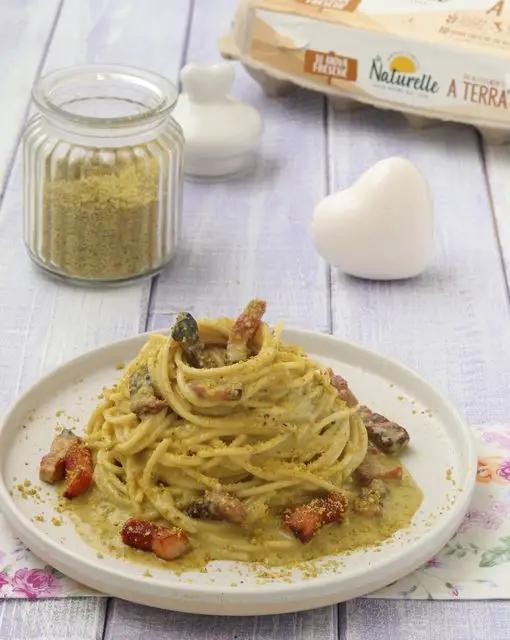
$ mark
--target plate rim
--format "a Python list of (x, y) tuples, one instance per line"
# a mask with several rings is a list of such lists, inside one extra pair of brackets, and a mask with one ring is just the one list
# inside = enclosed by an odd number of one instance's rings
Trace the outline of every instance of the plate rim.
[[(119, 580), (127, 584), (131, 592), (144, 591), (147, 596), (119, 595), (144, 604), (151, 604), (150, 593), (165, 590), (168, 598), (180, 596), (183, 605), (191, 604), (190, 608), (176, 608), (175, 602), (166, 608), (197, 613), (197, 596), (216, 596), (221, 602), (226, 595), (233, 606), (237, 606), (252, 598), (258, 601), (287, 594), (295, 599), (299, 592), (309, 592), (308, 600), (315, 593), (322, 603), (310, 605), (314, 607), (339, 601), (335, 596), (335, 585), (340, 592), (339, 578), (341, 573), (331, 573), (314, 578), (291, 583), (274, 583), (235, 586), (188, 583), (170, 584), (155, 577), (141, 585), (140, 579), (124, 573), (121, 569), (107, 566), (93, 559), (84, 559), (75, 552), (65, 548), (47, 536), (19, 510), (4, 481), (4, 469), (9, 447), (1, 447), (0, 452), (0, 510), (7, 518), (9, 525), (29, 548), (43, 549), (43, 553), (36, 552), (45, 561), (44, 548), (52, 549), (57, 558), (47, 562), (79, 582), (101, 590), (100, 582), (118, 584)], [(361, 567), (349, 576), (349, 580), (360, 580), (359, 588), (350, 588), (348, 599), (382, 587), (422, 565), (432, 555), (426, 547), (431, 540), (437, 540), (433, 547), (439, 550), (454, 533), (467, 509), (475, 486), (477, 453), (473, 433), (459, 411), (446, 396), (419, 374), (396, 359), (332, 334), (290, 326), (285, 328), (284, 334), (292, 334), (291, 341), (299, 344), (300, 336), (342, 346), (396, 370), (432, 394), (442, 405), (463, 435), (468, 454), (466, 476), (461, 495), (447, 514), (447, 519), (439, 529), (433, 527), (413, 543), (413, 554), (404, 565), (406, 570), (402, 571), (401, 555), (382, 560), (375, 570), (384, 577), (378, 581), (369, 567)], [(37, 388), (46, 384), (62, 369), (79, 367), (81, 362), (124, 345), (143, 343), (150, 334), (166, 333), (166, 330), (154, 330), (129, 336), (94, 348), (61, 363), (35, 381), (11, 403), (0, 422), (0, 443), (9, 436), (11, 421)], [(86, 580), (72, 567), (75, 562), (100, 577)], [(302, 610), (310, 607), (299, 605), (292, 606), (292, 600), (276, 608), (282, 612)], [(230, 615), (245, 615), (237, 610)]]

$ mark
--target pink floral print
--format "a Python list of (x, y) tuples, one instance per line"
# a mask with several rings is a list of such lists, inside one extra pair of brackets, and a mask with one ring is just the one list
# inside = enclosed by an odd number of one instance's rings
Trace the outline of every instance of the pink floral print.
[(492, 431), (488, 431), (482, 434), (482, 438), (485, 442), (489, 443), (493, 443), (500, 446), (500, 447), (510, 449), (510, 433), (503, 433)]
[(43, 569), (36, 569), (22, 568), (15, 572), (10, 581), (13, 588), (13, 593), (23, 596), (30, 599), (34, 599), (44, 597), (51, 597), (57, 595), (59, 590), (59, 586), (58, 581), (50, 571)]
[(491, 530), (495, 530), (501, 527), (505, 520), (507, 513), (506, 505), (498, 502), (495, 502), (486, 509), (481, 510), (479, 509), (469, 510), (463, 520), (457, 532), (459, 534), (464, 533), (474, 527), (478, 527), (482, 529)]
[(505, 480), (510, 482), (510, 459), (504, 459), (499, 467), (496, 472), (498, 476), (499, 476)]
[(0, 592), (6, 584), (9, 584), (9, 580), (7, 574), (4, 572), (0, 572)]

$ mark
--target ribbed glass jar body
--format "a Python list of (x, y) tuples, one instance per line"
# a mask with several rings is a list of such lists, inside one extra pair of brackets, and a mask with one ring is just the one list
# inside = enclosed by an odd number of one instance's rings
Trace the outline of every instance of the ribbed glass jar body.
[(24, 136), (24, 239), (30, 255), (37, 264), (53, 274), (85, 283), (97, 282), (114, 283), (130, 280), (157, 272), (172, 258), (177, 247), (181, 223), (183, 137), (180, 128), (170, 115), (176, 96), (175, 88), (159, 75), (117, 65), (64, 68), (45, 77), (34, 87), (34, 99), (40, 111), (28, 122)]

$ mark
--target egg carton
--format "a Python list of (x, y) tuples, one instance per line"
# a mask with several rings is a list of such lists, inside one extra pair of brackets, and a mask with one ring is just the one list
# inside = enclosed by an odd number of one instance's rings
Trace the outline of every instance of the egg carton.
[(425, 127), (440, 121), (460, 122), (476, 126), (491, 144), (510, 141), (510, 9), (505, 9), (505, 3), (491, 0), (450, 0), (447, 4), (433, 0), (393, 0), (389, 4), (378, 0), (240, 0), (231, 31), (218, 41), (223, 57), (240, 60), (248, 72), (269, 96), (286, 95), (296, 86), (319, 91), (329, 96), (333, 108), (341, 111), (369, 104), (379, 108), (401, 111), (412, 127)]

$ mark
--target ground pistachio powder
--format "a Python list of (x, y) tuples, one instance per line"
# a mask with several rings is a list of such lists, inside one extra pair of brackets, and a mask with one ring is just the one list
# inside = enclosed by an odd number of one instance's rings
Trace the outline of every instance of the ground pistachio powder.
[(158, 261), (158, 220), (160, 193), (160, 163), (152, 157), (139, 158), (132, 154), (115, 152), (111, 162), (99, 162), (96, 157), (70, 160), (64, 159), (58, 161), (55, 170), (46, 172), (47, 177), (43, 185), (43, 201), (41, 225), (42, 237), (42, 260), (51, 264), (64, 274), (85, 279), (119, 279), (142, 274), (151, 270)]

